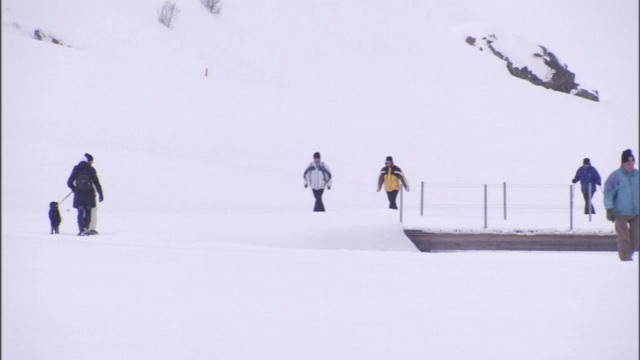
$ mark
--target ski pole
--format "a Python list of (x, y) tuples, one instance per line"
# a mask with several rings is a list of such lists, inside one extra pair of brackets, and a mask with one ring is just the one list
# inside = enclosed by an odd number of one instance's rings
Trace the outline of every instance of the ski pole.
[(71, 192), (62, 199), (59, 203), (60, 204), (70, 196), (73, 192), (72, 190)]

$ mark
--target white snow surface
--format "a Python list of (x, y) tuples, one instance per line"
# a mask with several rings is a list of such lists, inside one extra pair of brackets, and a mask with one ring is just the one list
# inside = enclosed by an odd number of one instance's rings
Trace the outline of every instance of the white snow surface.
[[(171, 30), (156, 21), (162, 1), (3, 0), (2, 6), (2, 359), (21, 359), (637, 359), (639, 355), (639, 262), (619, 262), (616, 252), (418, 252), (402, 229), (469, 232), (544, 232), (612, 234), (612, 225), (605, 220), (600, 187), (594, 197), (596, 216), (581, 215), (583, 199), (577, 188), (570, 219), (570, 181), (586, 156), (605, 178), (618, 167), (623, 149), (638, 153), (638, 2), (629, 1), (538, 1), (464, 0), (455, 2), (298, 0), (225, 0), (220, 15), (210, 15), (198, 1), (176, 1), (179, 12)], [(516, 39), (500, 45), (543, 44), (577, 74), (577, 82), (600, 93), (600, 103), (537, 87), (509, 75), (503, 62), (464, 43), (467, 35), (492, 33)], [(61, 200), (69, 191), (65, 184), (73, 166), (86, 151), (93, 155), (106, 198), (99, 206), (98, 236), (78, 237), (71, 197), (62, 203), (62, 235), (49, 235), (48, 202)], [(389, 154), (408, 176), (412, 191), (403, 193), (402, 223), (399, 212), (387, 209), (386, 195), (375, 192), (378, 172)], [(333, 171), (333, 187), (323, 195), (327, 213), (313, 213), (312, 191), (303, 187), (302, 172), (317, 150)], [(36, 28), (58, 39), (64, 46), (32, 39)], [(488, 215), (485, 229), (482, 192), (488, 185)], [(503, 183), (507, 184), (508, 217), (503, 219)], [(425, 185), (424, 215), (420, 215), (422, 181)]]

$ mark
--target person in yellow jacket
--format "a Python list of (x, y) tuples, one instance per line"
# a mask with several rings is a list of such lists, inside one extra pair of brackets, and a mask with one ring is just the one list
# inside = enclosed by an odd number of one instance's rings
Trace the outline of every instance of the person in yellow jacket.
[(386, 159), (385, 166), (381, 169), (378, 180), (377, 193), (381, 190), (383, 184), (389, 200), (389, 209), (398, 209), (396, 202), (397, 195), (403, 185), (406, 191), (410, 191), (409, 183), (407, 178), (399, 167), (395, 165), (391, 156), (387, 156)]

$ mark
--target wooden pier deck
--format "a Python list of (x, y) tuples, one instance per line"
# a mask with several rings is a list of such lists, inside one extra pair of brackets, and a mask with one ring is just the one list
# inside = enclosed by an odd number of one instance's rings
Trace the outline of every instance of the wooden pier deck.
[(615, 235), (581, 234), (522, 234), (484, 233), (447, 233), (427, 232), (420, 230), (405, 229), (404, 232), (421, 252), (442, 251), (485, 250), (537, 251), (617, 251), (617, 240)]

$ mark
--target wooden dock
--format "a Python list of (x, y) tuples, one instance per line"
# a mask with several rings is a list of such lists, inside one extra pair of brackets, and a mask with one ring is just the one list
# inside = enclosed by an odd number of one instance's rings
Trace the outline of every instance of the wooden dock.
[(442, 251), (485, 250), (537, 251), (617, 251), (617, 240), (615, 235), (581, 234), (528, 234), (476, 233), (445, 233), (427, 232), (420, 230), (405, 229), (404, 232), (421, 252)]

